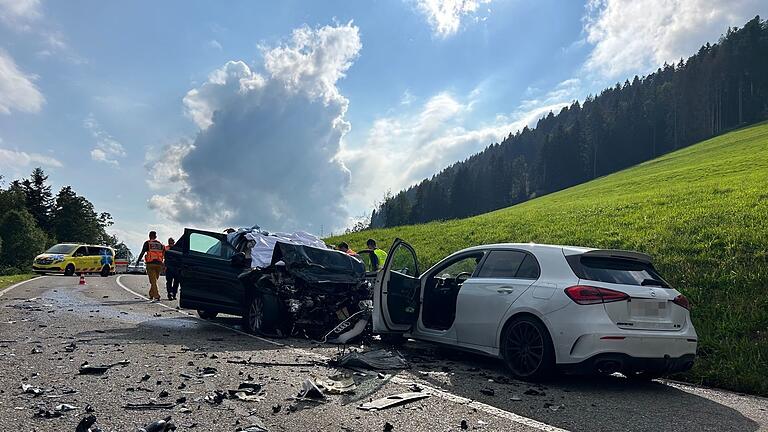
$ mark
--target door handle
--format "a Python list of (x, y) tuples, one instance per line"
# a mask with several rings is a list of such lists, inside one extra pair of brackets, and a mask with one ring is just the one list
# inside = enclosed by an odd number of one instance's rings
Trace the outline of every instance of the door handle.
[(514, 288), (507, 287), (504, 287), (497, 289), (497, 293), (510, 294), (514, 292)]

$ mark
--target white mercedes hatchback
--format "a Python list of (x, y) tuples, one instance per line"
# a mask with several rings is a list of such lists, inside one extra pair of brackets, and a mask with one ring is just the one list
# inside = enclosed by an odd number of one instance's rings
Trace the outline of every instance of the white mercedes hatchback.
[(373, 331), (392, 341), (405, 337), (451, 345), (502, 358), (516, 377), (531, 380), (545, 378), (556, 370), (574, 373), (622, 373), (630, 378), (647, 379), (690, 369), (694, 361), (698, 337), (690, 320), (688, 299), (665, 282), (655, 269), (649, 256), (638, 252), (533, 244), (495, 244), (472, 247), (452, 254), (421, 274), (414, 248), (398, 238), (390, 250), (387, 260), (374, 285)]

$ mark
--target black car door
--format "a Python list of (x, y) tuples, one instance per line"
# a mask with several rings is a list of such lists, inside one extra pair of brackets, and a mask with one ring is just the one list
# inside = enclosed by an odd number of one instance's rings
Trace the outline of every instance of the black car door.
[(180, 307), (215, 312), (241, 314), (243, 309), (244, 288), (237, 277), (248, 268), (232, 258), (236, 252), (224, 234), (190, 229), (185, 229), (184, 234), (174, 247), (166, 252), (166, 265), (179, 271), (181, 284), (180, 297)]

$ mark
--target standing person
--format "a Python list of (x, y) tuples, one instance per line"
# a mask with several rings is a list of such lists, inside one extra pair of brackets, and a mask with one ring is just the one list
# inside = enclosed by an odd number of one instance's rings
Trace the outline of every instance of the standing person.
[(160, 297), (157, 285), (157, 281), (163, 268), (164, 252), (164, 247), (162, 243), (156, 239), (157, 235), (155, 231), (149, 231), (149, 240), (144, 242), (141, 253), (137, 259), (138, 263), (146, 253), (145, 261), (150, 284), (149, 297), (151, 301), (159, 301)]
[[(179, 276), (177, 273), (177, 269), (166, 266), (165, 270), (166, 286), (168, 300), (175, 300), (177, 296), (179, 284)], [(168, 243), (165, 247), (166, 252), (170, 249), (175, 245), (175, 240), (172, 238), (168, 238)]]
[(371, 238), (369, 238), (366, 243), (368, 249), (372, 250), (378, 259), (378, 264), (375, 270), (379, 270), (383, 269), (385, 263), (387, 258), (387, 253), (383, 250), (377, 247), (377, 244), (375, 240)]

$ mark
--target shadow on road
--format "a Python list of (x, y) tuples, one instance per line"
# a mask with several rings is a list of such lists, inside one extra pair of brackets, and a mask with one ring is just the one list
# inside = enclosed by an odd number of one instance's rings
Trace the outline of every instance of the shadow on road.
[(425, 343), (409, 341), (400, 351), (413, 365), (413, 373), (433, 385), (455, 394), (569, 430), (580, 431), (754, 431), (759, 429), (759, 425), (732, 408), (659, 382), (633, 382), (621, 376), (561, 376), (544, 383), (529, 383), (511, 379), (501, 361), (478, 355), (440, 347)]

